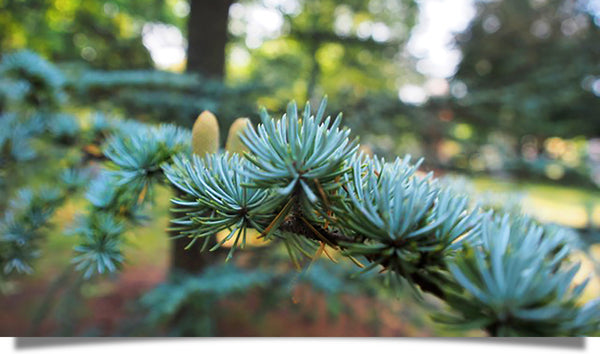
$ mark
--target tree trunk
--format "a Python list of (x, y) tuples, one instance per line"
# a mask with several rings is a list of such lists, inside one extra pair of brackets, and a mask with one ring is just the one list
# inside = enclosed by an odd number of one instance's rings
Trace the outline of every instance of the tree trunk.
[(209, 252), (206, 250), (200, 254), (200, 249), (203, 242), (200, 240), (189, 249), (185, 249), (191, 240), (184, 238), (178, 238), (172, 240), (170, 243), (172, 248), (171, 253), (171, 260), (170, 269), (171, 273), (179, 272), (183, 272), (191, 274), (196, 274), (201, 272), (205, 268), (211, 264), (216, 262), (217, 260), (213, 252)]
[[(235, 0), (190, 0), (190, 11), (188, 19), (188, 29), (187, 72), (198, 73), (204, 78), (222, 81), (225, 74), (225, 49), (227, 41), (229, 7)], [(170, 273), (183, 272), (191, 274), (200, 273), (205, 267), (225, 259), (222, 250), (200, 252), (204, 240), (198, 240), (193, 246), (186, 250), (185, 248), (191, 240), (186, 238), (178, 238), (171, 241), (171, 254)], [(171, 232), (169, 236), (177, 236)], [(171, 217), (176, 218), (176, 212)], [(211, 241), (210, 246), (215, 244)]]
[(235, 1), (231, 0), (190, 0), (190, 11), (188, 21), (188, 34), (187, 71), (197, 73), (206, 78), (221, 80), (225, 74), (225, 47), (227, 42), (228, 26), (228, 14), (230, 5)]
[[(197, 274), (202, 272), (206, 267), (219, 262), (224, 262), (226, 250), (220, 248), (210, 253), (208, 249), (214, 245), (216, 241), (216, 236), (211, 236), (213, 239), (209, 243), (208, 248), (201, 252), (204, 239), (197, 240), (190, 248), (186, 249), (191, 240), (188, 238), (172, 238), (170, 243), (171, 251), (170, 271), (171, 275), (178, 273)], [(172, 211), (171, 218), (174, 219), (184, 216)], [(170, 231), (168, 236), (173, 237), (177, 236), (176, 232)], [(181, 192), (174, 189), (174, 196)]]

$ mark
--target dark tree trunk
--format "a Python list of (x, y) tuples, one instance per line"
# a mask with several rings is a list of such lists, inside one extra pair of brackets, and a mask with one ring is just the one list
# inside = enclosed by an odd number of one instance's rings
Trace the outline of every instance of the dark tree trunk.
[[(228, 19), (229, 7), (235, 0), (190, 0), (190, 11), (188, 19), (188, 31), (187, 72), (199, 73), (202, 77), (216, 80), (223, 80), (225, 73), (225, 49), (228, 37)], [(200, 273), (205, 267), (220, 261), (224, 261), (223, 251), (219, 250), (212, 252), (206, 251), (199, 253), (203, 243), (200, 239), (186, 251), (185, 247), (189, 244), (190, 239), (179, 238), (171, 240), (171, 273), (182, 272), (193, 274)], [(215, 243), (210, 242), (208, 249)], [(177, 236), (174, 232), (169, 236)], [(178, 216), (174, 213), (172, 217)]]
[[(218, 249), (212, 252), (208, 250), (216, 243), (216, 237), (212, 236), (213, 240), (209, 241), (208, 248), (201, 252), (204, 239), (197, 240), (190, 248), (186, 249), (191, 240), (188, 238), (172, 238), (170, 244), (171, 252), (170, 272), (172, 275), (178, 273), (197, 274), (202, 272), (206, 267), (225, 260), (225, 255), (226, 251), (223, 249)], [(170, 217), (174, 219), (184, 216), (172, 211)], [(177, 232), (169, 232), (169, 236), (173, 237), (177, 236)], [(174, 190), (174, 195), (177, 195), (178, 191)]]
[(187, 71), (198, 73), (204, 77), (220, 80), (224, 77), (225, 71), (225, 47), (227, 42), (228, 24), (228, 14), (230, 6), (235, 0), (190, 0), (190, 11), (188, 21), (188, 41), (187, 64)]
[(200, 250), (202, 243), (200, 240), (190, 248), (186, 250), (185, 248), (189, 243), (191, 239), (182, 238), (172, 239), (170, 243), (172, 248), (171, 253), (171, 262), (170, 267), (171, 273), (178, 272), (183, 272), (193, 274), (199, 273), (206, 267), (218, 261), (215, 256), (214, 252), (210, 252), (206, 250), (200, 254)]

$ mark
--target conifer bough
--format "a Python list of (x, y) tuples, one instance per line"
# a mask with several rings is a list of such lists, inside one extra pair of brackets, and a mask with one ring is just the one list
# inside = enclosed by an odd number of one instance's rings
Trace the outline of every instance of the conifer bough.
[[(598, 332), (600, 324), (600, 303), (598, 299), (581, 305), (580, 298), (586, 283), (572, 284), (578, 268), (569, 258), (572, 245), (565, 230), (540, 225), (524, 215), (498, 215), (472, 206), (468, 198), (442, 186), (431, 174), (421, 178), (415, 174), (420, 161), (412, 165), (409, 156), (391, 162), (359, 153), (357, 140), (350, 140), (350, 129), (340, 127), (341, 115), (333, 120), (325, 116), (326, 98), (313, 116), (308, 102), (300, 118), (295, 103), (289, 103), (286, 115), (275, 121), (263, 108), (260, 124), (255, 128), (249, 124), (239, 137), (247, 148), (243, 155), (220, 152), (203, 156), (180, 154), (162, 166), (166, 177), (182, 193), (172, 202), (181, 217), (172, 221), (180, 235), (189, 239), (191, 243), (201, 240), (207, 249), (216, 250), (227, 240), (233, 240), (228, 260), (236, 248), (244, 248), (248, 229), (257, 229), (263, 239), (283, 242), (292, 261), (299, 267), (303, 258), (309, 260), (321, 254), (326, 246), (338, 250), (366, 271), (378, 267), (392, 284), (406, 284), (419, 292), (427, 292), (445, 301), (449, 310), (434, 315), (438, 321), (460, 328), (484, 328), (490, 335), (549, 336), (593, 335)], [(208, 244), (209, 236), (228, 230), (228, 236), (212, 246)]]

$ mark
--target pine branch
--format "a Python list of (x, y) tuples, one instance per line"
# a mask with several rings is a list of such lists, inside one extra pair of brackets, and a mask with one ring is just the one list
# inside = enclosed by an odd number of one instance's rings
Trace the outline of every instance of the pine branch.
[[(299, 220), (296, 216), (292, 216), (282, 223), (279, 229), (283, 232), (288, 232), (300, 235), (312, 240), (319, 242), (325, 242), (334, 248), (338, 248), (343, 251), (345, 247), (343, 245), (355, 243), (361, 243), (361, 238), (357, 237), (351, 237), (344, 234), (337, 230), (327, 230), (319, 225), (310, 224), (310, 228), (305, 222)], [(431, 294), (443, 300), (445, 298), (445, 294), (438, 284), (435, 283), (425, 276), (418, 272), (411, 275), (411, 280), (423, 291)], [(368, 255), (365, 258), (372, 260)]]
[[(365, 257), (369, 262), (364, 271), (380, 267), (397, 280), (443, 299), (453, 310), (436, 316), (438, 321), (456, 326), (485, 328), (493, 335), (563, 335), (571, 333), (593, 333), (600, 325), (600, 319), (593, 320), (586, 314), (600, 312), (600, 300), (582, 307), (576, 304), (586, 283), (578, 285), (573, 291), (567, 291), (577, 268), (568, 259), (570, 239), (563, 230), (543, 227), (523, 216), (498, 216), (471, 206), (469, 198), (439, 184), (431, 175), (417, 176), (416, 171), (421, 161), (411, 165), (409, 156), (390, 162), (356, 153), (357, 144), (349, 140), (349, 130), (339, 128), (341, 119), (324, 118), (324, 102), (313, 117), (308, 104), (300, 118), (293, 102), (281, 120), (276, 121), (263, 110), (261, 117), (263, 124), (256, 128), (250, 127), (240, 136), (250, 151), (241, 158), (218, 153), (201, 158), (179, 155), (172, 165), (164, 165), (163, 169), (170, 182), (187, 196), (174, 200), (174, 204), (186, 215), (177, 220), (182, 235), (193, 240), (227, 229), (238, 238), (249, 228), (258, 229), (264, 239), (282, 239), (292, 261), (299, 267), (299, 258), (317, 255), (319, 243), (339, 249), (348, 257)], [(260, 202), (250, 205), (242, 198), (249, 193), (261, 195)]]

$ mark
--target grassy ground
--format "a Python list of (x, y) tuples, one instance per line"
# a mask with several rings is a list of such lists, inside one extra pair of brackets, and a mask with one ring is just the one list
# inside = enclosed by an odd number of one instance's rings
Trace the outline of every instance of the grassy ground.
[(564, 187), (553, 184), (518, 182), (514, 182), (489, 178), (475, 178), (474, 182), (476, 187), (479, 191), (491, 191), (503, 193), (518, 193), (523, 195), (523, 209), (540, 220), (547, 222), (552, 222), (576, 228), (585, 227), (590, 221), (587, 208), (592, 211), (592, 220), (594, 224), (600, 227), (600, 189), (591, 189), (571, 187)]

